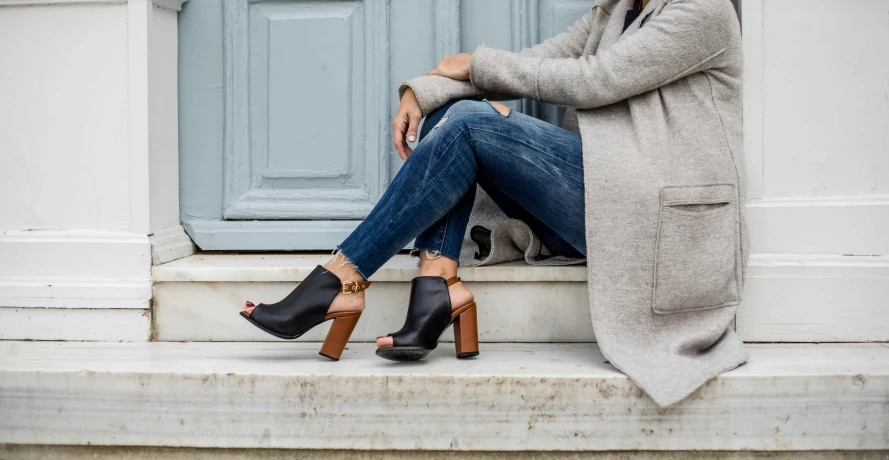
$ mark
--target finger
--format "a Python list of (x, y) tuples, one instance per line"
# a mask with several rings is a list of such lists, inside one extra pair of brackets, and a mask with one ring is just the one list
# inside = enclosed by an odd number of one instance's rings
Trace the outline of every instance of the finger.
[(399, 156), (402, 160), (406, 160), (407, 154), (404, 150), (405, 145), (404, 138), (404, 124), (398, 119), (393, 122), (393, 139), (395, 148)]
[(409, 116), (409, 121), (407, 133), (407, 141), (412, 142), (416, 142), (417, 138), (417, 132), (419, 123), (421, 118), (419, 114), (411, 113)]
[(435, 69), (431, 70), (426, 73), (427, 76), (437, 75), (442, 76), (442, 74), (438, 67)]

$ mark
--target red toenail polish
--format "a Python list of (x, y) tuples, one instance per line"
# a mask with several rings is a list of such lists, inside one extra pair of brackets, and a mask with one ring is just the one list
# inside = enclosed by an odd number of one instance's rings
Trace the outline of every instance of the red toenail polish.
[(248, 308), (255, 307), (255, 306), (252, 302), (248, 301), (246, 303), (246, 307)]

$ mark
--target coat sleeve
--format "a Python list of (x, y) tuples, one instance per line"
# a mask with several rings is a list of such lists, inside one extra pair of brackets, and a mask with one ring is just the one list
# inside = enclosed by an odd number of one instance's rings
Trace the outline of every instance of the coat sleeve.
[(729, 21), (738, 21), (728, 0), (673, 0), (666, 5), (659, 14), (634, 33), (622, 38), (598, 54), (579, 58), (552, 58), (522, 55), (480, 46), (473, 54), (471, 68), (471, 80), (474, 85), (486, 91), (506, 92), (555, 104), (583, 108), (593, 108), (611, 104), (660, 87), (691, 74), (714, 67), (727, 49), (735, 26)]
[[(411, 88), (417, 97), (423, 116), (442, 106), (451, 100), (466, 97), (479, 97), (484, 96), (490, 99), (508, 100), (523, 97), (507, 93), (498, 94), (482, 90), (475, 85), (468, 81), (460, 81), (438, 76), (420, 76), (401, 83), (398, 89), (399, 100), (407, 88)], [(594, 8), (563, 32), (541, 43), (514, 53), (519, 56), (560, 59), (577, 59), (582, 53), (588, 37)]]

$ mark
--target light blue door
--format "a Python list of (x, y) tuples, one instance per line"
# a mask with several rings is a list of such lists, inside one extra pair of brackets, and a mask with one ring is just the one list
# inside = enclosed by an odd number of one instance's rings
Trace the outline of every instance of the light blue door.
[[(322, 1), (194, 0), (186, 3), (179, 19), (180, 55), (180, 147), (181, 219), (192, 237), (203, 250), (273, 250), (332, 249), (366, 216), (402, 163), (392, 147), (389, 124), (398, 104), (395, 86), (401, 81), (427, 72), (445, 55), (474, 50), (480, 44), (515, 51), (557, 34), (592, 7), (593, 0), (398, 0)], [(514, 102), (513, 107), (557, 124), (561, 110), (529, 101)]]

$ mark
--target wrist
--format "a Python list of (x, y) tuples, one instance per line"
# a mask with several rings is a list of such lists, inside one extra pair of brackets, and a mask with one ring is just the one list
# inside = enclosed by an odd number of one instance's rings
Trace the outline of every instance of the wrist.
[(469, 71), (469, 82), (478, 87), (479, 80), (478, 67), (479, 62), (478, 55), (479, 51), (483, 48), (484, 45), (479, 45), (476, 49), (470, 56)]

